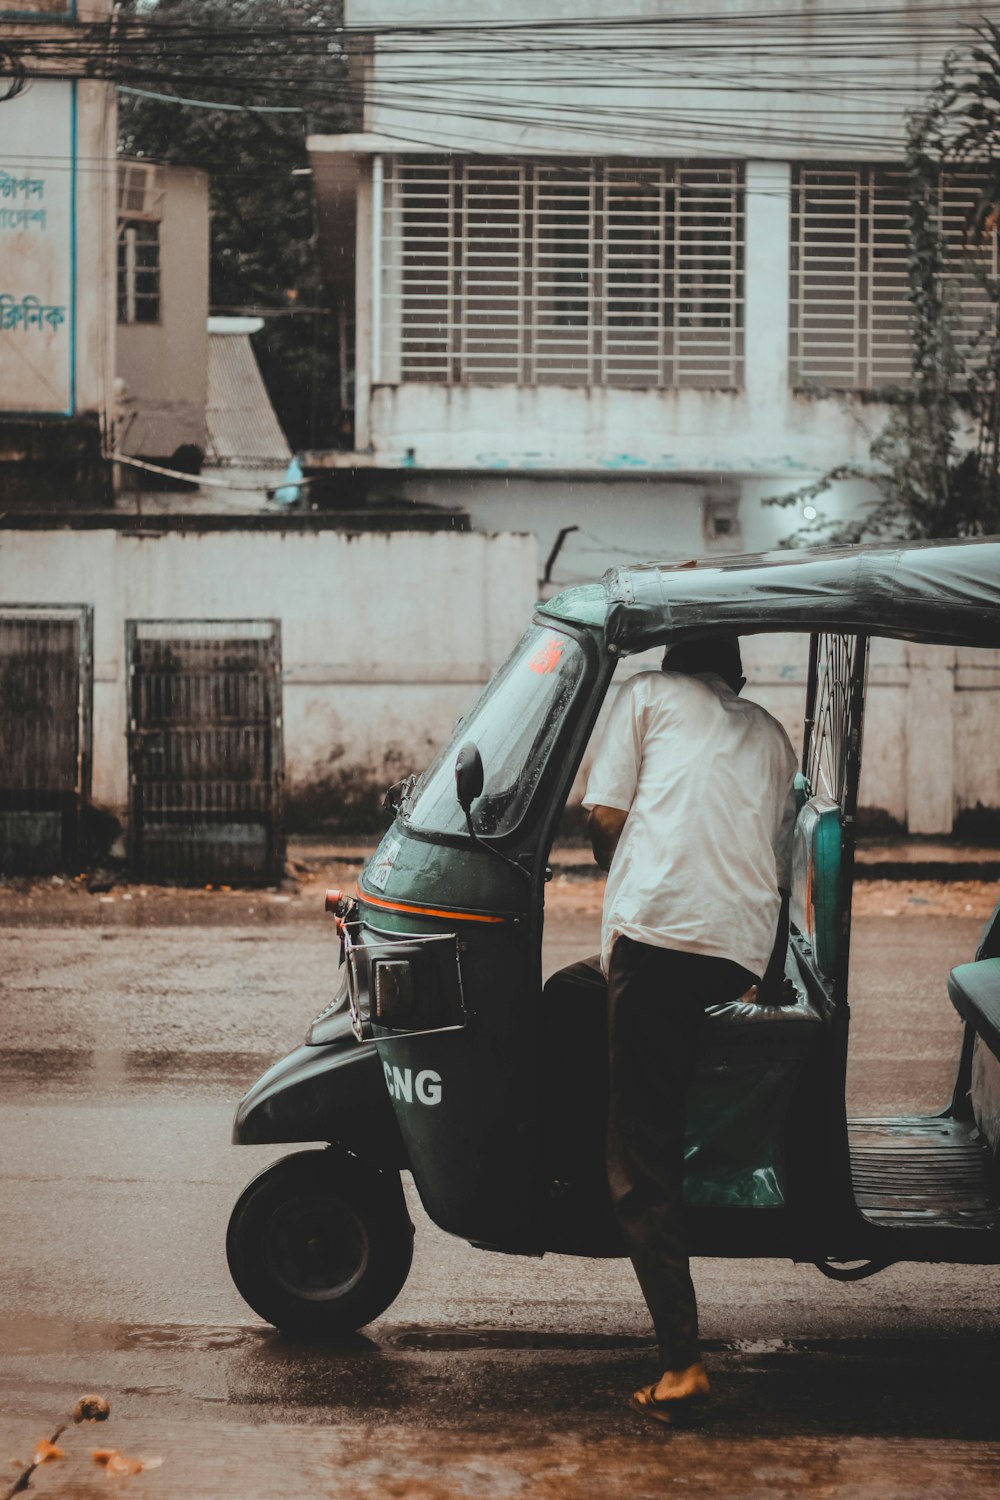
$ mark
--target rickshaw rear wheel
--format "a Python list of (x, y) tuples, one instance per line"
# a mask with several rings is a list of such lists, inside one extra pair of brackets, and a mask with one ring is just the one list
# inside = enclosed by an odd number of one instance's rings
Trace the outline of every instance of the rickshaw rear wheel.
[(405, 1281), (412, 1261), (413, 1233), (398, 1173), (387, 1173), (337, 1148), (294, 1153), (271, 1165), (250, 1182), (235, 1205), (227, 1232), (227, 1256), (231, 1275), (241, 1295), (256, 1313), (282, 1331), (313, 1337), (334, 1336), (352, 1332), (374, 1320), (394, 1301)]

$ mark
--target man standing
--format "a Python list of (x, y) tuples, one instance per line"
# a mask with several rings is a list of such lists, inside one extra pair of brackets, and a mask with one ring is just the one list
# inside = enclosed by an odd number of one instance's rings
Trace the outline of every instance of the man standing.
[(795, 756), (784, 730), (763, 708), (738, 696), (744, 684), (738, 641), (733, 637), (687, 641), (667, 650), (662, 671), (638, 673), (618, 696), (584, 797), (596, 861), (609, 871), (602, 921), (602, 965), (608, 981), (610, 1089), (608, 1175), (614, 1208), (655, 1327), (662, 1373), (658, 1381), (635, 1392), (631, 1404), (643, 1414), (664, 1422), (709, 1391), (698, 1343), (697, 1310), (682, 1225), (686, 1099), (706, 1007), (734, 1000), (757, 982), (767, 994), (780, 988), (785, 955)]

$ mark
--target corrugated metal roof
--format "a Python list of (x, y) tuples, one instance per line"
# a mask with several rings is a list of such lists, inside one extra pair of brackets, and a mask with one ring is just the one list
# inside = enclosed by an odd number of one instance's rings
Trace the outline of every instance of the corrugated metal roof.
[(208, 340), (208, 382), (206, 466), (266, 467), (286, 463), (292, 454), (270, 401), (248, 335), (233, 333), (210, 333)]

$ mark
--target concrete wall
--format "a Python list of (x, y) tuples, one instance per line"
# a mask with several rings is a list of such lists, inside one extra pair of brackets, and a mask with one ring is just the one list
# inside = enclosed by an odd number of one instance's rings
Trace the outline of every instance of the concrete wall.
[(127, 805), (125, 622), (129, 619), (278, 619), (281, 623), (284, 672), (284, 743), (289, 794), (307, 807), (324, 808), (338, 798), (358, 800), (426, 763), (525, 627), (535, 595), (534, 541), (515, 535), (308, 532), (129, 535), (111, 529), (68, 531), (7, 531), (0, 535), (0, 601), (6, 604), (75, 603), (94, 605), (94, 800), (122, 817)]
[(208, 365), (209, 229), (208, 176), (194, 168), (158, 167), (157, 184), (162, 191), (160, 230), (160, 322), (116, 325), (116, 375), (125, 382), (126, 393), (120, 431), (120, 447), (126, 454), (168, 459), (182, 444), (205, 450)]
[[(127, 804), (125, 621), (129, 619), (279, 619), (282, 628), (285, 756), (292, 822), (308, 827), (339, 813), (349, 824), (391, 782), (426, 765), (524, 628), (536, 595), (535, 540), (525, 535), (225, 532), (130, 535), (112, 529), (78, 530), (0, 532), (0, 602), (5, 604), (86, 603), (95, 607), (94, 798), (122, 818)], [(1000, 766), (991, 748), (1000, 741), (1000, 652), (976, 652), (878, 641), (872, 655), (861, 802), (878, 825), (908, 826), (916, 834), (948, 834), (956, 820), (966, 833), (994, 832), (1000, 819)], [(796, 748), (801, 745), (806, 672), (806, 640), (787, 636), (760, 636), (743, 641), (749, 696), (766, 705), (784, 724)], [(622, 663), (621, 675), (658, 662), (659, 652)]]
[[(861, 831), (884, 832), (902, 828), (919, 835), (946, 835), (956, 831), (968, 837), (995, 839), (1000, 823), (1000, 765), (991, 750), (1000, 736), (1000, 652), (920, 646), (882, 639), (872, 643), (864, 734), (860, 806)], [(808, 649), (806, 637), (768, 635), (742, 638), (747, 697), (764, 705), (783, 724), (797, 753), (801, 753)], [(662, 653), (655, 651), (623, 661), (616, 680), (624, 682), (635, 670), (658, 667)], [(592, 755), (587, 753), (574, 793), (581, 797)], [(610, 696), (592, 741), (596, 749), (611, 700)]]
[(115, 177), (109, 166), (116, 156), (117, 115), (113, 87), (82, 79), (75, 84), (77, 107), (77, 169), (78, 173), (76, 263), (77, 319), (76, 348), (76, 411), (97, 413), (106, 428), (112, 399), (115, 274)]
[[(631, 0), (627, 8), (595, 0), (345, 0), (346, 24), (375, 35), (372, 82), (367, 91), (364, 130), (388, 139), (453, 150), (523, 154), (720, 155), (884, 159), (902, 153), (906, 111), (920, 105), (947, 49), (965, 43), (961, 24), (980, 22), (982, 4), (900, 5), (885, 13), (846, 10), (840, 0), (718, 0), (706, 7), (691, 6), (690, 0)], [(409, 109), (417, 77), (420, 95)]]
[[(638, 561), (723, 556), (735, 553), (776, 549), (803, 524), (801, 508), (763, 505), (763, 498), (794, 490), (800, 479), (743, 478), (723, 472), (673, 478), (626, 470), (619, 475), (571, 476), (436, 473), (424, 476), (417, 470), (389, 475), (372, 471), (365, 480), (372, 495), (463, 507), (483, 531), (533, 531), (537, 542), (537, 567), (539, 580), (558, 534), (565, 527), (579, 528), (566, 536), (551, 574), (554, 586), (592, 580), (607, 568)], [(824, 513), (842, 520), (853, 514), (874, 492), (873, 487), (857, 480), (835, 484), (823, 499)], [(733, 528), (723, 537), (712, 536), (712, 510), (723, 508)]]
[[(972, 836), (994, 835), (1000, 802), (1000, 775), (992, 749), (1000, 730), (1000, 652), (922, 646), (901, 641), (883, 640), (872, 642), (864, 735), (860, 801), (863, 823), (877, 830), (895, 825), (918, 835), (949, 834), (956, 827)], [(778, 636), (747, 639), (744, 654), (748, 678), (747, 695), (760, 701), (783, 722), (797, 750), (801, 748), (803, 698), (806, 675), (806, 641), (800, 638)]]

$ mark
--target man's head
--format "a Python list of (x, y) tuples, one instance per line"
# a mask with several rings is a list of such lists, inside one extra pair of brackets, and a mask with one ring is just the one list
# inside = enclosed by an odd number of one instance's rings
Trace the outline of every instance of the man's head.
[(662, 664), (662, 670), (693, 675), (708, 673), (720, 676), (738, 694), (747, 679), (743, 676), (739, 640), (734, 634), (704, 638), (689, 639), (667, 647)]

